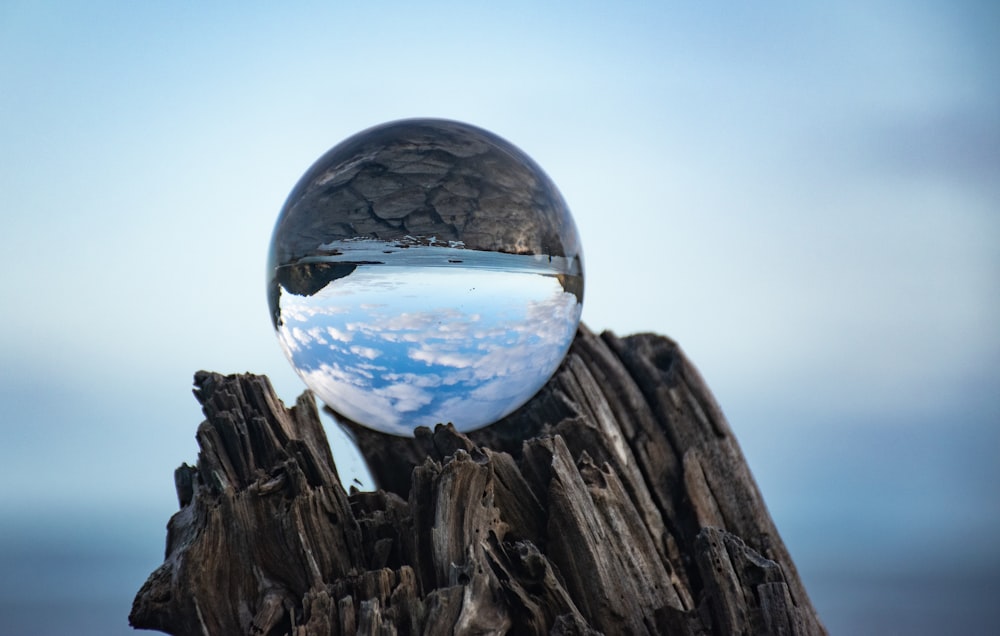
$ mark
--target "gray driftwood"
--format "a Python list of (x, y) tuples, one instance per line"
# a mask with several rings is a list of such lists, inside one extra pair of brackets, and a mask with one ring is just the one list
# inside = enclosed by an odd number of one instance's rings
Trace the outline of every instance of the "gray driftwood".
[(168, 523), (166, 559), (137, 594), (130, 617), (132, 626), (175, 634), (339, 635), (344, 634), (825, 634), (728, 425), (702, 379), (675, 343), (659, 335), (596, 336), (583, 327), (559, 372), (532, 401), (497, 425), (464, 436), (448, 426), (420, 430), (415, 440), (387, 436), (348, 423), (382, 490), (347, 494), (341, 485), (313, 398), (306, 392), (290, 410), (277, 399), (265, 376), (198, 373), (195, 392), (207, 417), (196, 433), (201, 450), (196, 467), (182, 465), (174, 474), (181, 508)]

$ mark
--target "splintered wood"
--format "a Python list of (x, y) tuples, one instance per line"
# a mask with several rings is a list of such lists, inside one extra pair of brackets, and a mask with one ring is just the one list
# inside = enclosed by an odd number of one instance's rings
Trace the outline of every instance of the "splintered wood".
[(419, 430), (416, 439), (387, 436), (346, 421), (382, 490), (347, 494), (342, 487), (314, 400), (308, 393), (286, 410), (264, 376), (197, 373), (195, 392), (207, 417), (196, 434), (201, 449), (196, 467), (182, 465), (174, 475), (181, 507), (168, 524), (166, 559), (137, 594), (130, 617), (132, 626), (180, 635), (244, 634), (305, 636), (415, 634), (825, 634), (726, 421), (700, 376), (675, 343), (659, 335), (596, 336), (582, 326), (570, 352), (555, 376), (533, 400), (498, 424), (463, 436), (448, 425)]

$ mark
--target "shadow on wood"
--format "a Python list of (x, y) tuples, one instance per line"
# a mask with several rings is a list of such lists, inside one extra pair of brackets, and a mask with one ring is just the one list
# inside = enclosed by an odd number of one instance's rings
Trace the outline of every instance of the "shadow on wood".
[(382, 491), (346, 494), (341, 485), (313, 398), (307, 393), (287, 410), (262, 376), (197, 373), (195, 391), (207, 418), (198, 429), (198, 466), (180, 466), (175, 475), (181, 509), (168, 524), (166, 559), (139, 591), (129, 618), (132, 626), (175, 634), (345, 635), (353, 634), (825, 634), (728, 425), (702, 379), (675, 343), (659, 335), (595, 336), (583, 326), (557, 375), (529, 403), (494, 426), (462, 436), (451, 425), (419, 430), (415, 439), (387, 436), (347, 422)]

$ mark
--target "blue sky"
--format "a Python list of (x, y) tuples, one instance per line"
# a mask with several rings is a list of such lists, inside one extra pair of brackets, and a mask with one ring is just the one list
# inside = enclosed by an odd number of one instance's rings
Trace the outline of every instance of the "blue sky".
[[(998, 10), (989, 2), (839, 2), (823, 8), (785, 2), (719, 7), (665, 3), (601, 4), (302, 3), (290, 10), (261, 3), (39, 3), (10, 0), (0, 6), (0, 202), (6, 241), (0, 256), (0, 284), (7, 293), (0, 331), (0, 500), (8, 555), (31, 535), (36, 553), (51, 556), (42, 540), (89, 549), (125, 532), (147, 570), (122, 575), (135, 589), (161, 557), (164, 522), (176, 507), (171, 475), (178, 463), (195, 459), (194, 431), (202, 416), (188, 390), (195, 370), (268, 373), (287, 402), (303, 389), (272, 335), (264, 294), (264, 259), (276, 215), (299, 176), (333, 144), (373, 124), (414, 115), (453, 118), (486, 128), (520, 146), (550, 174), (575, 214), (587, 262), (584, 320), (594, 330), (656, 331), (677, 339), (704, 374), (727, 414), (804, 576), (823, 593), (816, 603), (841, 617), (862, 615), (824, 577), (844, 553), (872, 544), (865, 561), (886, 569), (930, 556), (951, 560), (941, 546), (959, 540), (972, 549), (962, 557), (994, 572), (1000, 557), (986, 542), (1000, 527), (995, 451), (1000, 445), (1000, 87), (996, 79)], [(60, 505), (73, 511), (74, 528), (35, 532)], [(101, 524), (110, 518), (131, 520), (116, 529)], [(17, 585), (1, 580), (0, 597)]]

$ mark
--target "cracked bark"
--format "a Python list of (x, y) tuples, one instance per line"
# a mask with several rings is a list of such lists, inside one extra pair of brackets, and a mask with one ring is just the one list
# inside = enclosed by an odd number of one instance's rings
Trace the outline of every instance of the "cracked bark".
[(175, 634), (250, 634), (306, 636), (350, 634), (825, 634), (726, 421), (702, 379), (674, 342), (651, 333), (619, 338), (607, 332), (597, 337), (582, 326), (569, 354), (551, 381), (525, 406), (495, 425), (463, 436), (449, 426), (420, 430), (414, 439), (387, 436), (347, 423), (382, 490), (347, 494), (342, 488), (313, 398), (306, 393), (288, 410), (275, 396), (265, 376), (196, 374), (196, 393), (207, 417), (196, 435), (201, 449), (196, 467), (181, 465), (175, 476), (181, 509), (169, 520), (165, 560), (137, 594), (130, 617), (132, 626)]

